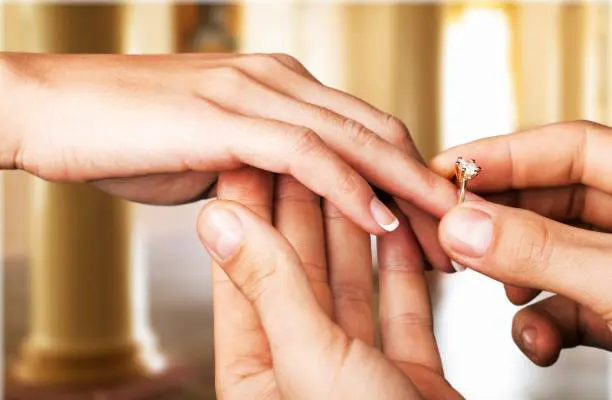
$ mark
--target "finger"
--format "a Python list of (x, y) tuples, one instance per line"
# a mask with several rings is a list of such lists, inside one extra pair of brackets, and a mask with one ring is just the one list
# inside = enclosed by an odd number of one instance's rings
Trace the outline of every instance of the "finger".
[[(424, 164), (423, 160), (415, 146), (405, 125), (400, 120), (380, 111), (367, 103), (349, 94), (330, 88), (318, 85), (312, 82), (302, 81), (287, 90), (285, 85), (281, 88), (276, 85), (277, 90), (285, 90), (289, 94), (309, 103), (318, 105), (353, 121), (357, 121), (377, 135), (418, 162)], [(441, 248), (437, 239), (438, 220), (414, 205), (397, 195), (395, 200), (410, 222), (419, 228), (415, 233), (430, 263), (439, 270), (450, 272), (452, 268), (449, 260)]]
[(324, 217), (328, 263), (330, 276), (330, 284), (332, 295), (335, 321), (349, 337), (359, 339), (369, 345), (374, 345), (374, 327), (372, 309), (373, 294), (372, 279), (372, 260), (370, 239), (369, 235), (349, 220), (332, 204), (324, 202)]
[[(362, 360), (377, 357), (375, 352), (357, 341), (350, 341), (321, 309), (309, 286), (307, 278), (297, 255), (289, 243), (266, 221), (236, 203), (217, 201), (208, 204), (203, 210), (199, 220), (199, 233), (204, 244), (213, 257), (222, 267), (234, 284), (251, 303), (257, 312), (270, 343), (276, 381), (284, 398), (299, 392), (312, 399), (327, 398), (330, 393), (341, 393), (348, 398), (373, 398), (379, 393), (388, 394), (376, 385), (367, 386), (355, 385), (355, 378), (358, 382), (368, 378), (364, 373), (372, 370), (361, 366)], [(377, 372), (385, 376), (385, 382), (404, 398), (418, 397), (418, 393), (410, 382), (397, 370), (382, 362), (377, 362)], [(350, 373), (354, 371), (362, 371), (355, 374)]]
[(282, 175), (277, 177), (275, 192), (274, 224), (278, 230), (292, 246), (299, 257), (313, 292), (322, 308), (328, 315), (332, 315), (332, 302), (328, 279), (324, 229), (320, 198), (293, 178), (287, 175)]
[(603, 229), (612, 229), (612, 215), (608, 211), (612, 206), (612, 195), (606, 193), (597, 189), (585, 186), (581, 184), (570, 185), (552, 188), (546, 188), (514, 190), (486, 196), (487, 200), (500, 204), (530, 210), (545, 217), (560, 221), (579, 220), (596, 226)]
[(514, 340), (524, 354), (537, 364), (541, 366), (549, 366), (556, 362), (562, 349), (571, 348), (582, 345), (612, 351), (612, 333), (601, 316), (586, 308), (562, 296), (553, 296), (523, 309), (517, 313), (513, 321), (512, 334)]
[[(296, 126), (306, 127), (317, 133), (332, 150), (336, 152), (370, 182), (410, 202), (439, 217), (453, 205), (456, 198), (455, 189), (448, 181), (432, 172), (404, 151), (384, 140), (360, 123), (323, 107), (298, 100), (281, 92), (271, 89), (239, 70), (226, 68), (222, 70), (222, 78), (208, 81), (200, 90), (202, 96), (234, 112), (248, 116), (280, 121)], [(307, 79), (298, 74), (292, 74), (296, 78)], [(247, 100), (237, 102), (236, 97)]]
[[(302, 76), (289, 75), (288, 79), (279, 80), (275, 78), (281, 71), (271, 75), (270, 70), (278, 66), (263, 57), (244, 57), (237, 65), (246, 65), (245, 72), (253, 74), (261, 82), (277, 91), (309, 104), (316, 105), (324, 109), (329, 110), (349, 120), (356, 121), (415, 160), (425, 164), (413, 141), (408, 130), (402, 121), (390, 115), (379, 110), (361, 99), (336, 89), (323, 85), (313, 77), (299, 61), (292, 57), (276, 53), (273, 57)], [(444, 253), (437, 240), (437, 234), (438, 220), (403, 199), (396, 197), (395, 199), (401, 210), (407, 215), (410, 222), (419, 228), (415, 233), (430, 263), (438, 269), (448, 272), (452, 271), (449, 260)]]
[(412, 230), (421, 247), (429, 265), (443, 272), (460, 272), (452, 266), (448, 257), (444, 252), (437, 237), (439, 221), (434, 217), (424, 212), (412, 204), (396, 197), (394, 199), (399, 208), (406, 216), (409, 221), (406, 221), (411, 225), (419, 228)]
[[(271, 366), (269, 346), (259, 320), (251, 305), (231, 282), (219, 264), (213, 263), (213, 302), (216, 380), (218, 393), (223, 392), (227, 388), (237, 388), (237, 383), (255, 375)], [(244, 168), (239, 170), (221, 173), (218, 182), (218, 198), (239, 202), (267, 221), (271, 221), (273, 192), (273, 174), (251, 168)]]
[[(312, 82), (303, 81), (300, 85), (295, 85), (293, 90), (289, 90), (289, 94), (306, 102), (318, 105), (351, 120), (357, 121), (383, 139), (402, 151), (417, 162), (424, 164), (424, 161), (416, 148), (408, 130), (402, 121), (379, 110), (365, 102), (351, 95), (335, 89), (317, 85)], [(414, 232), (429, 262), (437, 269), (448, 272), (453, 271), (450, 261), (443, 251), (437, 239), (438, 219), (425, 212), (411, 202), (405, 200), (400, 196), (395, 196), (394, 200), (413, 226), (417, 226), (420, 228)]]
[[(217, 110), (225, 114), (227, 125), (221, 130), (228, 132), (225, 136), (225, 140), (212, 143), (207, 139), (209, 157), (203, 166), (201, 160), (194, 160), (193, 169), (209, 169), (211, 164), (220, 165), (224, 170), (239, 167), (242, 163), (273, 172), (291, 175), (311, 190), (334, 203), (347, 215), (364, 229), (373, 234), (382, 234), (397, 227), (397, 219), (374, 195), (372, 189), (364, 179), (335, 153), (312, 131), (305, 128), (288, 125), (281, 122), (243, 117)], [(227, 159), (235, 161), (228, 164)]]
[[(270, 79), (269, 69), (263, 70), (259, 73), (254, 61), (250, 67), (251, 72), (254, 68), (258, 79), (278, 91), (307, 103), (312, 104), (331, 111), (349, 120), (357, 121), (365, 127), (415, 160), (424, 164), (422, 157), (416, 148), (408, 130), (402, 121), (379, 110), (362, 100), (347, 93), (322, 85), (311, 76), (304, 79), (297, 77), (287, 80)], [(437, 269), (449, 272), (453, 270), (449, 260), (441, 248), (437, 239), (438, 220), (406, 200), (396, 196), (395, 200), (410, 222), (419, 228), (415, 233), (429, 262)], [(296, 70), (307, 71), (297, 60), (286, 56), (274, 55), (284, 64)]]
[(444, 176), (448, 176), (452, 173), (453, 163), (458, 155), (476, 159), (482, 168), (482, 174), (470, 184), (471, 190), (482, 192), (504, 191), (513, 188), (518, 189), (534, 187), (549, 187), (581, 183), (612, 194), (612, 181), (607, 179), (610, 169), (608, 159), (612, 143), (611, 129), (605, 126), (585, 121), (568, 123), (553, 124), (514, 134), (494, 137), (462, 145), (451, 149), (436, 157), (430, 164), (433, 169)]
[[(495, 203), (529, 210), (545, 217), (560, 221), (569, 221), (578, 219), (604, 229), (610, 229), (612, 225), (612, 218), (606, 210), (612, 205), (612, 196), (593, 188), (589, 188), (580, 184), (572, 185), (552, 188), (512, 190), (507, 192), (486, 196), (487, 200)], [(505, 285), (507, 298), (514, 304), (521, 305), (530, 302), (540, 294), (540, 290), (528, 288), (522, 288), (510, 285)]]
[(201, 198), (203, 193), (207, 193), (217, 178), (217, 174), (212, 172), (205, 172), (190, 171), (186, 172), (163, 174), (150, 174), (126, 178), (112, 178), (93, 181), (89, 182), (112, 195), (120, 193), (121, 197), (125, 198), (131, 201), (155, 205), (175, 205), (188, 203)]
[(401, 226), (397, 231), (378, 239), (379, 278), (380, 282), (380, 314), (381, 334), (383, 351), (387, 357), (397, 362), (418, 364), (442, 374), (441, 360), (434, 335), (432, 314), (427, 281), (425, 276), (423, 259), (409, 223), (403, 218)]
[(532, 212), (505, 207), (482, 201), (473, 201), (456, 208), (443, 218), (440, 228), (440, 241), (451, 258), (468, 267), (508, 284), (543, 289), (563, 295), (591, 308), (602, 315), (612, 314), (612, 294), (607, 283), (612, 279), (612, 270), (609, 266), (611, 244), (609, 235), (574, 228), (542, 217)]
[[(238, 112), (278, 119), (278, 109), (286, 110), (288, 98), (298, 100), (297, 104), (305, 104), (312, 107), (300, 107), (310, 111), (313, 117), (302, 111), (294, 113), (297, 118), (283, 120), (290, 123), (307, 126), (320, 134), (326, 130), (332, 132), (326, 138), (336, 138), (342, 140), (340, 145), (354, 137), (378, 142), (370, 136), (375, 134), (420, 164), (424, 164), (423, 160), (402, 121), (379, 110), (367, 103), (349, 94), (323, 85), (313, 77), (299, 61), (289, 55), (275, 54), (270, 56), (260, 54), (223, 60), (224, 65), (232, 65), (264, 85), (288, 97), (276, 96), (279, 102), (283, 102), (284, 106), (277, 108), (267, 107), (260, 111), (257, 106), (258, 102), (246, 103)], [(406, 200), (400, 199), (401, 195), (396, 199), (400, 207), (408, 216), (413, 225), (421, 227), (416, 234), (431, 264), (440, 270), (452, 271), (449, 261), (436, 239), (438, 220)], [(366, 174), (373, 168), (385, 167), (380, 164), (381, 157), (377, 156), (370, 162), (360, 153), (356, 160), (364, 165), (356, 165), (357, 170), (376, 184), (381, 184), (381, 180)], [(425, 169), (426, 177), (435, 185), (442, 185), (445, 195), (450, 195), (450, 185)], [(394, 169), (394, 175), (383, 174), (383, 178), (396, 175), (400, 171), (410, 172), (409, 168), (399, 166)], [(397, 182), (407, 178), (392, 181), (392, 190), (398, 190)], [(354, 145), (348, 144), (348, 149), (359, 148), (361, 142)], [(422, 195), (417, 195), (418, 200), (426, 200)], [(337, 131), (343, 131), (345, 135), (336, 135)], [(453, 202), (447, 202), (444, 207), (450, 207)], [(263, 95), (260, 86), (260, 93), (252, 97)], [(397, 163), (406, 163), (400, 158)], [(372, 151), (378, 151), (373, 145)], [(389, 165), (395, 162), (389, 159)], [(262, 115), (261, 111), (270, 113)], [(278, 79), (279, 75), (285, 78)], [(250, 103), (256, 106), (249, 107)]]
[(287, 67), (295, 71), (306, 78), (312, 81), (321, 84), (304, 66), (304, 65), (295, 58), (289, 55), (285, 54), (276, 53), (271, 55), (272, 57), (279, 61)]
[(517, 305), (523, 305), (531, 301), (537, 297), (541, 292), (541, 290), (530, 288), (522, 287), (506, 284), (504, 286), (507, 298), (514, 304)]

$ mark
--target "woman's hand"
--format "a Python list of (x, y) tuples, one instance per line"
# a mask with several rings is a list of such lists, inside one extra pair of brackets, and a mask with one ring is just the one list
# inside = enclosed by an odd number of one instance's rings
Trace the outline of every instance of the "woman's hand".
[(310, 189), (334, 203), (344, 213), (370, 233), (381, 234), (395, 226), (394, 216), (376, 198), (367, 181), (409, 202), (402, 206), (426, 225), (420, 238), (434, 265), (444, 268), (448, 262), (435, 239), (436, 220), (427, 214), (440, 218), (453, 204), (456, 195), (452, 185), (423, 166), (404, 125), (396, 119), (349, 95), (322, 85), (296, 60), (286, 55), (174, 55), (152, 56), (96, 55), (44, 55), (4, 53), (0, 59), (0, 81), (5, 95), (0, 102), (0, 127), (5, 142), (15, 146), (0, 157), (4, 168), (18, 167), (50, 181), (93, 181), (107, 192), (135, 201), (159, 204), (181, 203), (206, 196), (218, 172), (250, 165), (269, 171), (292, 175)]
[[(213, 270), (216, 383), (217, 393), (220, 399), (294, 399), (383, 399), (452, 399), (461, 397), (445, 382), (433, 332), (431, 311), (422, 257), (407, 222), (403, 217), (399, 229), (379, 238), (382, 353), (374, 347), (374, 323), (372, 319), (372, 266), (369, 236), (328, 203), (322, 211), (320, 198), (289, 176), (279, 176), (274, 184), (271, 174), (249, 168), (220, 174), (218, 192), (220, 199), (204, 207), (199, 220), (198, 229), (201, 239), (217, 263)], [(269, 223), (273, 220), (277, 230)]]
[(612, 350), (612, 235), (578, 228), (567, 224), (578, 220), (604, 231), (612, 230), (612, 128), (588, 122), (575, 122), (546, 126), (521, 133), (491, 138), (453, 148), (434, 159), (430, 165), (438, 172), (446, 175), (458, 155), (476, 159), (482, 167), (482, 173), (470, 183), (470, 189), (495, 202), (519, 208), (512, 208), (484, 201), (472, 201), (456, 208), (443, 218), (440, 228), (440, 240), (448, 255), (461, 264), (506, 283), (507, 296), (516, 304), (528, 303), (543, 289), (559, 294), (534, 304), (517, 313), (513, 326), (513, 337), (524, 353), (535, 363), (544, 366), (555, 363), (562, 349), (583, 345)]

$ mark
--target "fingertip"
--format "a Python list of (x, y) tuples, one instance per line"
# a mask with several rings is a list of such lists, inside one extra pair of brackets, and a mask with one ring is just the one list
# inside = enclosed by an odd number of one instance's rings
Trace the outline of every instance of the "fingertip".
[(456, 158), (453, 153), (448, 150), (435, 156), (427, 163), (427, 167), (440, 175), (445, 176), (449, 175), (449, 173), (453, 171), (454, 167)]
[(232, 258), (240, 249), (245, 241), (245, 233), (241, 220), (226, 202), (218, 201), (205, 205), (198, 218), (198, 233), (202, 242), (209, 252), (217, 261), (222, 262)]
[(427, 163), (427, 167), (439, 175), (448, 178), (453, 177), (455, 173), (455, 165), (457, 158), (461, 156), (466, 156), (462, 153), (471, 153), (469, 152), (463, 152), (461, 146), (455, 146), (444, 151), (435, 156)]
[(542, 367), (546, 367), (554, 364), (558, 359), (563, 346), (560, 332), (549, 319), (529, 308), (525, 308), (517, 313), (514, 318), (512, 328), (512, 334), (514, 341), (521, 351), (535, 364)]
[(494, 231), (492, 216), (488, 213), (484, 207), (479, 207), (479, 202), (470, 202), (454, 208), (441, 219), (439, 231), (439, 236), (440, 242), (447, 252), (449, 256), (459, 262), (466, 258), (477, 259), (484, 256), (492, 242)]
[(394, 213), (375, 196), (374, 196), (370, 203), (370, 210), (372, 217), (377, 224), (386, 232), (393, 232), (398, 228), (400, 224), (399, 220)]
[(518, 306), (526, 304), (533, 300), (540, 294), (540, 290), (527, 288), (506, 284), (505, 283), (504, 287), (506, 295), (509, 301), (513, 304)]

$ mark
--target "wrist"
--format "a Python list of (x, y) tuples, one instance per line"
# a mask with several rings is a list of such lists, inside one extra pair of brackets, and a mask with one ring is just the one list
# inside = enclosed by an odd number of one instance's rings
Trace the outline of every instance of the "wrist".
[(19, 130), (15, 129), (13, 121), (16, 115), (16, 111), (12, 101), (16, 95), (15, 90), (19, 84), (18, 74), (15, 71), (14, 64), (10, 54), (0, 52), (0, 170), (15, 169), (19, 168), (20, 163), (19, 158), (21, 151), (22, 142)]

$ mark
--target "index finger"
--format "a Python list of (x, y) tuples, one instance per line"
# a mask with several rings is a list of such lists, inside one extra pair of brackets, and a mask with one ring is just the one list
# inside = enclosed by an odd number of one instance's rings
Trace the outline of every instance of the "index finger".
[(612, 144), (612, 128), (587, 121), (572, 122), (547, 125), (518, 133), (493, 137), (461, 145), (448, 150), (434, 158), (430, 163), (430, 167), (443, 176), (450, 176), (453, 172), (454, 162), (458, 156), (477, 160), (482, 169), (482, 173), (470, 183), (470, 190), (477, 192), (497, 192), (512, 189), (521, 189), (533, 187), (548, 187), (580, 183), (597, 188), (606, 192), (612, 192), (612, 183), (603, 172), (612, 168), (608, 160)]

